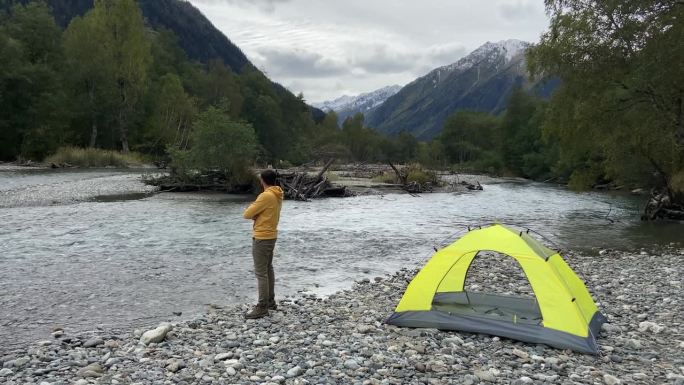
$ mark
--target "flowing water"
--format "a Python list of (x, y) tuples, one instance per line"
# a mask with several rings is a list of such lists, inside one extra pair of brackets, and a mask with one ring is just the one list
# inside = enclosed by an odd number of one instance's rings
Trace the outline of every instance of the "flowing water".
[[(207, 304), (227, 305), (254, 301), (255, 290), (250, 249), (250, 222), (242, 219), (241, 213), (251, 197), (165, 193), (148, 196), (135, 180), (139, 176), (111, 171), (49, 173), (45, 171), (19, 172), (0, 171), (0, 198), (9, 203), (0, 206), (0, 342), (0, 353), (46, 337), (56, 325), (71, 333), (99, 328), (125, 330), (153, 325), (158, 321), (179, 319), (173, 312), (182, 312), (182, 319), (205, 310)], [(307, 289), (323, 295), (348, 286), (355, 280), (383, 275), (404, 267), (415, 267), (429, 256), (434, 246), (468, 225), (496, 221), (520, 223), (544, 234), (562, 248), (595, 252), (597, 248), (630, 249), (684, 241), (684, 226), (673, 223), (641, 223), (638, 218), (643, 198), (595, 193), (574, 193), (552, 185), (504, 181), (484, 185), (485, 191), (469, 193), (436, 193), (414, 197), (404, 194), (373, 195), (350, 198), (284, 203), (275, 262), (278, 296), (291, 295)], [(137, 185), (129, 194), (98, 194), (107, 196), (79, 202), (51, 198), (78, 195), (73, 189), (94, 185), (122, 185), (122, 175)], [(36, 195), (47, 195), (49, 199), (36, 199)]]

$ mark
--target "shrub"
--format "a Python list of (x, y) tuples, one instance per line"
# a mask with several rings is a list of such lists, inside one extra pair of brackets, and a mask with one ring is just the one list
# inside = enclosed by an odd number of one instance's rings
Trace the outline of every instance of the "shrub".
[(439, 185), (440, 181), (437, 175), (434, 171), (424, 169), (420, 164), (415, 163), (408, 166), (407, 169), (402, 171), (406, 173), (407, 177), (407, 182), (416, 182), (421, 184), (430, 183), (434, 185)]

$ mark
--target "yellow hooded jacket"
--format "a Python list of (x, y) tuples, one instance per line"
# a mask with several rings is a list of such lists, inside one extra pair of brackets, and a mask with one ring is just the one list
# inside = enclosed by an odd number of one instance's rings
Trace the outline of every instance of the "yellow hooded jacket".
[(254, 219), (253, 232), (253, 238), (264, 240), (277, 238), (277, 230), (283, 198), (283, 190), (278, 186), (270, 186), (263, 192), (256, 199), (245, 211), (243, 215), (245, 219)]

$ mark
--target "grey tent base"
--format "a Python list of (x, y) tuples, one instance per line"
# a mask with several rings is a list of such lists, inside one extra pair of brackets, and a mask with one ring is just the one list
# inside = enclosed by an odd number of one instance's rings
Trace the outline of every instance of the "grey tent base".
[(499, 336), (530, 343), (544, 344), (561, 349), (569, 349), (574, 351), (596, 355), (600, 351), (595, 338), (598, 334), (602, 324), (607, 320), (600, 312), (596, 312), (589, 323), (589, 333), (587, 337), (583, 337), (547, 328), (537, 324), (521, 323), (515, 323), (510, 320), (497, 319), (485, 316), (456, 314), (444, 312), (439, 310), (430, 311), (410, 311), (395, 313), (388, 318), (385, 323), (402, 327), (427, 328), (434, 328), (444, 330), (464, 331)]

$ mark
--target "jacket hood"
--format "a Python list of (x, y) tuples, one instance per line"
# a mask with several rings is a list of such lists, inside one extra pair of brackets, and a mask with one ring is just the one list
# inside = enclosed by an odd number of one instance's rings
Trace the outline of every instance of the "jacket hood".
[(282, 201), (284, 196), (284, 193), (281, 187), (279, 186), (270, 186), (264, 191), (268, 191), (274, 194), (278, 199)]

